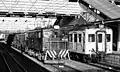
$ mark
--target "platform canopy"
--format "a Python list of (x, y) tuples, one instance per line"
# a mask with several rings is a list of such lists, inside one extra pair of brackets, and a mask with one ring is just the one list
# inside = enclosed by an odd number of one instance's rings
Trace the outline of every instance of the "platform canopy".
[(21, 32), (28, 30), (34, 29), (34, 28), (38, 27), (45, 28), (43, 27), (53, 26), (54, 22), (55, 24), (56, 18), (29, 18), (15, 17), (10, 17), (12, 18), (8, 17), (0, 17), (0, 31), (5, 31), (16, 32), (23, 31)]
[(79, 14), (84, 11), (81, 7), (80, 7), (78, 2), (68, 2), (68, 0), (0, 0), (0, 12), (10, 12), (8, 13), (17, 12), (22, 12), (26, 14), (28, 13), (32, 13), (30, 12), (35, 13), (42, 14), (48, 12), (52, 12), (56, 14), (64, 14), (68, 15), (73, 14)]
[[(84, 9), (80, 7), (78, 2), (70, 2), (67, 0), (0, 0), (0, 24), (1, 22), (0, 26), (0, 30), (16, 31), (21, 30), (27, 30), (32, 29), (39, 26), (48, 26), (51, 21), (53, 25), (56, 20), (56, 17), (51, 19), (52, 18), (46, 19), (48, 18), (41, 18), (41, 14), (42, 15), (47, 14), (54, 14), (55, 16), (58, 15), (62, 16), (63, 15), (68, 15), (66, 16), (74, 15), (72, 16), (76, 15), (80, 15), (82, 12), (86, 12), (85, 11)], [(14, 15), (18, 14), (25, 15), (25, 17), (23, 17), (23, 16), (15, 18), (17, 17), (15, 17), (9, 16), (9, 14), (13, 14)], [(28, 14), (35, 15), (40, 16), (40, 17), (31, 17), (33, 18), (26, 17), (28, 15), (30, 15)], [(5, 15), (4, 17), (1, 15)]]

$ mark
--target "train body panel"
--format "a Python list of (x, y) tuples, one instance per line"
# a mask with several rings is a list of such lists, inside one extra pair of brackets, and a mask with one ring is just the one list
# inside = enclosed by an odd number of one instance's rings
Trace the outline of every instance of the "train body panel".
[(25, 39), (25, 34), (23, 33), (24, 34), (19, 34), (15, 35), (15, 36), (12, 43), (13, 46), (16, 47), (21, 50), (26, 46)]
[(17, 46), (17, 48), (21, 48), (19, 49), (23, 52), (29, 53), (28, 54), (38, 58), (40, 60), (44, 60), (45, 62), (49, 62), (45, 60), (53, 60), (58, 59), (56, 60), (60, 59), (58, 60), (65, 58), (63, 59), (67, 59), (68, 58), (68, 54), (67, 45), (66, 47), (67, 43), (63, 41), (62, 40), (60, 37), (56, 37), (60, 35), (57, 35), (59, 31), (52, 28), (49, 29), (45, 29), (33, 30), (28, 31), (23, 33), (17, 34), (16, 35), (13, 42), (12, 43), (13, 46)]
[(29, 31), (25, 33), (26, 41), (26, 45), (28, 49), (33, 49), (37, 51), (42, 51), (42, 46), (41, 42), (42, 42), (41, 34), (41, 30), (36, 30), (38, 31)]
[(104, 54), (108, 54), (112, 53), (112, 42), (113, 40), (112, 29), (105, 27), (107, 28), (103, 28), (89, 27), (83, 27), (82, 29), (80, 28), (76, 30), (69, 31), (68, 38), (68, 45), (69, 45), (68, 47), (70, 51), (71, 54), (70, 55), (74, 58), (76, 58), (81, 56), (83, 59), (85, 55), (87, 61), (88, 58), (91, 58), (91, 56), (97, 57), (98, 55), (103, 53)]
[[(72, 31), (70, 32), (69, 33), (69, 47), (68, 47), (70, 51), (78, 52), (83, 53), (84, 43), (83, 44), (84, 40), (84, 38), (83, 34), (84, 36), (84, 31), (79, 32), (81, 31)], [(76, 40), (78, 41), (76, 41), (74, 40), (76, 33), (77, 35), (78, 36)], [(81, 38), (80, 39), (80, 37), (81, 37)]]
[(110, 29), (102, 29), (102, 30), (98, 28), (99, 29), (86, 29), (82, 31), (77, 30), (79, 31), (73, 31), (69, 32), (69, 38), (72, 38), (70, 39), (69, 40), (69, 47), (70, 51), (74, 51), (86, 54), (90, 54), (93, 53), (93, 49), (95, 51), (105, 52), (108, 53), (112, 53), (112, 30)]
[(47, 30), (43, 30), (43, 50), (50, 49), (51, 49), (53, 48), (49, 46), (50, 42), (52, 39), (53, 38), (55, 38), (51, 36), (53, 36), (53, 32), (52, 29), (45, 29)]
[(94, 52), (92, 51), (99, 52), (105, 52), (107, 54), (108, 53), (112, 53), (112, 30), (111, 29), (107, 29), (103, 28), (105, 29), (101, 29), (97, 28), (99, 29), (86, 29), (86, 33), (85, 36), (86, 34), (85, 39), (86, 39), (85, 42), (85, 47), (86, 45), (85, 50), (86, 48), (85, 54), (90, 54)]

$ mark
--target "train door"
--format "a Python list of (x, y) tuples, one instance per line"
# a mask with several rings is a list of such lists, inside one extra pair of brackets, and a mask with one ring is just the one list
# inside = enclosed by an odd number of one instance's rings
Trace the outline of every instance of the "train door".
[(82, 41), (84, 41), (83, 36), (83, 34), (82, 33), (78, 33), (77, 41), (78, 39), (78, 41), (76, 45), (77, 46), (77, 50), (76, 51), (80, 52), (84, 52), (83, 45), (84, 42)]
[(77, 33), (73, 33), (73, 49), (76, 50), (77, 48)]
[(99, 52), (106, 52), (106, 37), (105, 39), (106, 35), (105, 37), (106, 33), (103, 31), (97, 31), (96, 34), (96, 50)]

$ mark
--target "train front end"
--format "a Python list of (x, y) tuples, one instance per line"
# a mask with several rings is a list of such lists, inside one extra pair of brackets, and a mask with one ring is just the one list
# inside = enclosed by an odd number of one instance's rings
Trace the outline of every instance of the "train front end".
[(65, 60), (71, 59), (69, 57), (69, 52), (67, 48), (67, 41), (63, 41), (62, 38), (61, 34), (59, 30), (51, 29), (47, 29), (43, 30), (43, 51), (45, 51), (44, 62), (45, 63), (60, 64), (64, 63), (64, 59)]
[(97, 28), (99, 29), (86, 29), (86, 40), (85, 38), (86, 42), (85, 45), (86, 43), (85, 47), (86, 45), (86, 54), (93, 54), (98, 52), (99, 53), (106, 53), (104, 54), (112, 53), (112, 30), (108, 28), (101, 29)]
[(88, 56), (92, 59), (91, 60), (99, 62), (97, 61), (99, 61), (107, 54), (111, 54), (113, 52), (112, 45), (112, 40), (113, 42), (112, 37), (113, 39), (112, 35), (113, 37), (112, 33), (112, 29), (108, 28), (101, 28), (103, 29), (99, 28), (93, 28), (91, 29), (86, 29), (86, 33), (85, 40), (86, 44), (85, 42), (85, 54), (88, 55), (90, 55)]

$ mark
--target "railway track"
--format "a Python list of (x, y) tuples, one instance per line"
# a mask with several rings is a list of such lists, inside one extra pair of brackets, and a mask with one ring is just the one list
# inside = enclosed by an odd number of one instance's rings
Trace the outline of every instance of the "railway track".
[[(57, 69), (57, 72), (81, 72), (73, 68), (63, 65), (50, 65)], [(103, 64), (93, 63), (88, 64), (94, 66), (104, 69), (105, 71), (112, 72), (120, 72), (120, 70), (119, 70), (114, 67)], [(18, 64), (19, 63), (20, 61), (19, 58), (16, 59), (19, 61), (17, 64), (18, 65), (13, 65), (18, 68), (15, 69), (18, 69), (18, 72), (23, 72), (27, 72), (27, 70), (25, 71), (24, 67), (25, 69), (27, 66), (25, 67), (22, 66)], [(8, 58), (8, 60), (10, 56), (9, 56), (5, 53), (4, 53), (0, 55), (2, 57), (0, 58), (5, 57), (7, 58), (3, 58), (6, 59), (7, 59), (8, 56)], [(10, 69), (9, 65), (5, 64), (7, 65), (3, 66), (8, 68), (6, 69), (7, 71), (8, 72), (8, 71), (11, 72)], [(7, 61), (5, 61), (3, 60), (3, 61), (7, 63)], [(1, 45), (1, 44), (0, 43), (0, 45)], [(22, 55), (22, 54), (21, 53), (21, 55)], [(13, 56), (14, 56), (14, 55), (13, 54)], [(15, 55), (15, 57), (16, 57), (16, 56)], [(11, 57), (11, 59), (12, 59), (12, 58)], [(11, 60), (9, 60), (9, 61), (10, 61)], [(28, 70), (28, 72), (29, 72), (29, 71)]]
[(103, 71), (108, 72), (120, 72), (120, 65), (119, 67), (117, 66), (111, 65), (107, 63), (103, 62), (95, 63), (86, 63), (81, 61), (75, 60), (74, 61), (85, 63), (85, 64), (97, 67), (103, 69)]
[(7, 65), (9, 69), (9, 72), (27, 72), (22, 65), (18, 64), (20, 63), (16, 61), (13, 57), (6, 53), (3, 53), (1, 54)]
[[(109, 64), (104, 62), (100, 62), (100, 64), (112, 67), (112, 68), (117, 69), (115, 70), (120, 70), (120, 66), (117, 66)], [(119, 72), (120, 72), (120, 71), (119, 71)]]
[(59, 71), (60, 72), (81, 72), (71, 67), (64, 65), (51, 65), (54, 67), (58, 69)]
[(6, 72), (27, 72), (25, 68), (11, 55), (2, 45), (3, 44), (0, 44), (1, 48), (5, 51), (0, 53), (0, 55), (3, 62), (4, 60), (4, 62), (3, 66), (5, 63), (6, 68), (3, 68), (9, 70)]
[[(46, 70), (43, 71), (41, 67), (39, 65), (35, 66), (34, 66), (34, 62), (29, 63), (30, 59), (27, 60), (29, 61), (25, 61), (26, 63), (26, 64), (22, 63), (24, 62), (24, 60), (28, 59), (25, 57), (23, 57), (23, 61), (19, 59), (21, 58), (17, 57), (19, 54), (19, 56), (23, 56), (24, 55), (22, 54), (17, 52), (17, 53), (13, 50), (11, 48), (10, 52), (11, 51), (10, 55), (13, 57), (15, 57), (16, 61), (18, 61), (18, 63), (23, 65), (24, 65), (24, 67), (22, 66), (21, 68), (25, 68), (23, 69), (27, 71), (17, 71), (20, 72), (50, 72)], [(53, 67), (58, 70), (54, 71), (57, 72), (81, 72), (77, 70), (67, 66), (63, 65), (50, 65)], [(37, 69), (35, 70), (31, 70), (31, 71), (28, 69), (32, 68), (33, 68), (33, 66)], [(5, 46), (6, 48), (6, 45), (3, 44), (3, 48)], [(28, 68), (28, 66), (32, 66), (30, 67)], [(26, 65), (27, 63), (29, 65)], [(31, 65), (32, 63), (33, 65)], [(1, 44), (0, 43), (0, 45), (1, 45)], [(15, 53), (15, 54), (14, 55), (14, 53)], [(9, 56), (8, 55), (8, 57), (9, 57)], [(19, 63), (19, 62), (20, 62), (21, 63)], [(17, 67), (17, 66), (16, 65), (16, 67)], [(39, 70), (38, 71), (38, 69), (39, 69)]]
[(0, 67), (0, 71), (3, 72), (11, 72), (11, 71), (6, 61), (3, 57), (2, 53), (0, 51), (0, 65), (1, 63)]
[[(0, 47), (1, 47), (3, 51), (4, 48), (4, 52), (1, 52), (0, 55), (0, 59), (1, 57), (0, 63), (1, 61), (3, 66), (4, 65), (5, 65), (4, 68), (5, 70), (0, 71), (1, 72), (49, 72), (49, 71), (41, 67), (33, 62), (27, 58), (21, 55), (23, 54), (16, 52), (10, 48), (5, 44), (1, 44), (0, 42)], [(2, 60), (3, 61), (5, 62), (3, 64)]]
[(110, 66), (104, 63), (105, 64), (101, 63), (89, 63), (89, 65), (95, 66), (103, 69), (108, 71), (109, 72), (120, 72), (120, 69), (116, 68), (117, 67)]

